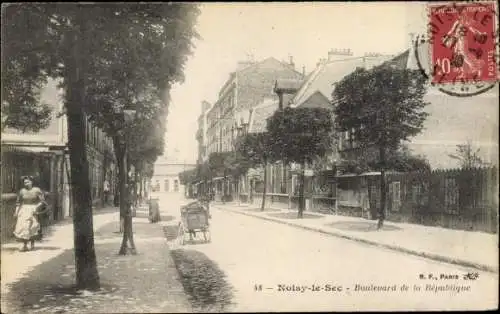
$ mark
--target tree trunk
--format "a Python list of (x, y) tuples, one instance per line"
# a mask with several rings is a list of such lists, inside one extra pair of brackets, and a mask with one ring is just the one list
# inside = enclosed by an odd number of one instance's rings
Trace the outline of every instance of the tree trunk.
[(142, 201), (144, 196), (143, 194), (143, 190), (144, 186), (143, 183), (144, 179), (142, 175), (142, 173), (140, 174), (140, 178), (139, 185), (140, 183), (139, 190), (139, 196)]
[(254, 183), (253, 179), (250, 179), (249, 182), (249, 203), (253, 205), (253, 197), (254, 187)]
[(138, 182), (139, 176), (137, 171), (134, 171), (134, 175), (133, 190), (133, 199), (132, 197), (134, 204), (133, 204), (135, 207), (136, 209), (138, 205)]
[(301, 179), (300, 180), (299, 195), (299, 199), (298, 218), (303, 218), (303, 212), (305, 208), (305, 161), (303, 161), (301, 165), (302, 169)]
[(385, 167), (385, 148), (381, 146), (380, 151), (381, 172), (380, 183), (380, 204), (378, 222), (377, 229), (382, 229), (385, 218), (386, 195), (386, 188)]
[(97, 267), (97, 261), (95, 252), (93, 228), (92, 203), (89, 176), (89, 167), (87, 156), (85, 139), (86, 129), (84, 107), (85, 99), (84, 65), (81, 59), (83, 48), (82, 42), (85, 37), (85, 18), (79, 13), (76, 20), (76, 29), (80, 28), (80, 32), (75, 30), (72, 45), (74, 54), (68, 59), (66, 78), (67, 84), (68, 144), (70, 153), (71, 175), (71, 190), (74, 209), (73, 213), (74, 245), (76, 276), (76, 285), (78, 289), (96, 290), (100, 288), (100, 282)]
[(267, 194), (267, 159), (264, 163), (264, 185), (262, 199), (261, 207), (261, 211), (264, 211), (265, 209), (265, 202)]
[(238, 176), (236, 182), (236, 198), (237, 196), (238, 206), (242, 205), (241, 204), (240, 199), (240, 182), (241, 176)]
[(133, 190), (128, 181), (128, 171), (127, 148), (127, 143), (125, 143), (125, 147), (124, 151), (120, 177), (121, 181), (120, 186), (123, 193), (123, 198), (120, 198), (120, 213), (123, 218), (123, 236), (121, 245), (118, 255), (126, 255), (128, 250), (127, 243), (128, 241), (130, 244), (130, 251), (133, 255), (137, 254), (135, 244), (133, 239), (132, 220), (132, 216), (131, 209), (132, 203), (131, 194)]

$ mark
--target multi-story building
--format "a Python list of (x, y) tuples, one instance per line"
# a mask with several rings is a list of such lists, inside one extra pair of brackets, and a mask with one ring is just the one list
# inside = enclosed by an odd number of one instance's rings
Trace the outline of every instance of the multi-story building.
[(206, 161), (207, 161), (208, 157), (207, 142), (207, 114), (210, 108), (211, 108), (211, 104), (206, 101), (203, 101), (201, 107), (201, 113), (198, 118), (198, 128), (196, 134), (196, 138), (198, 145), (198, 153), (197, 164), (201, 164)]
[(241, 126), (241, 117), (239, 113), (247, 111), (260, 103), (266, 98), (279, 99), (273, 90), (274, 83), (279, 79), (303, 79), (303, 74), (295, 70), (293, 60), (289, 63), (281, 62), (271, 57), (259, 62), (240, 62), (236, 71), (232, 72), (229, 78), (219, 92), (218, 99), (207, 114), (207, 137), (208, 153), (217, 152), (229, 151), (233, 150), (233, 140), (237, 127)]
[[(57, 81), (51, 80), (40, 90), (40, 101), (48, 104), (53, 108), (51, 124), (46, 128), (35, 133), (23, 133), (10, 129), (3, 130), (1, 142), (2, 146), (2, 195), (14, 195), (20, 188), (22, 183), (20, 177), (24, 175), (32, 175), (35, 179), (35, 183), (47, 193), (52, 210), (52, 219), (57, 220), (72, 214), (70, 186), (70, 163), (67, 151), (68, 132), (67, 127), (67, 118), (63, 113), (62, 90), (57, 87)], [(98, 206), (102, 204), (101, 200), (103, 195), (103, 185), (105, 178), (111, 183), (115, 182), (115, 167), (113, 147), (111, 139), (106, 135), (90, 121), (86, 119), (86, 147), (89, 165), (89, 173), (93, 203)], [(114, 184), (111, 184), (111, 192), (114, 193)]]
[[(217, 100), (207, 114), (207, 149), (208, 154), (216, 152), (224, 152), (234, 150), (234, 140), (236, 136), (237, 129), (248, 122), (248, 111), (252, 108), (260, 104), (265, 99), (272, 99), (278, 101), (278, 96), (273, 89), (275, 82), (280, 79), (292, 79), (299, 80), (303, 78), (303, 74), (295, 70), (295, 66), (291, 57), (289, 63), (281, 62), (271, 57), (259, 62), (240, 62), (237, 69), (231, 73), (229, 78), (222, 87), (219, 92)], [(222, 182), (218, 181), (215, 190), (216, 194), (221, 194), (224, 188)], [(234, 191), (234, 187), (226, 185), (226, 191), (230, 194)]]

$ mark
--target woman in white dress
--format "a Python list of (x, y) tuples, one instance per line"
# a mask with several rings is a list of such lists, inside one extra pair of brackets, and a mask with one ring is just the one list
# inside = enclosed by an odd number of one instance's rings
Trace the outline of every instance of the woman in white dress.
[(16, 210), (14, 215), (17, 219), (14, 233), (15, 237), (23, 242), (23, 245), (20, 251), (28, 251), (28, 241), (31, 245), (31, 250), (33, 250), (35, 240), (39, 233), (40, 225), (36, 215), (38, 210), (45, 205), (44, 195), (40, 188), (33, 186), (33, 177), (27, 176), (23, 178), (24, 187), (19, 192), (16, 206)]

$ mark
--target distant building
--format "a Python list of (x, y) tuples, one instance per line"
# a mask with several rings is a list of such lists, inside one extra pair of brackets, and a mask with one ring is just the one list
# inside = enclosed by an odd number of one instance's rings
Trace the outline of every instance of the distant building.
[(201, 113), (198, 118), (198, 128), (196, 134), (196, 138), (198, 145), (198, 154), (197, 163), (200, 164), (208, 160), (207, 139), (207, 115), (212, 105), (206, 101), (203, 101), (201, 107)]
[[(249, 110), (258, 105), (266, 99), (273, 99), (278, 101), (278, 95), (274, 92), (273, 87), (276, 81), (280, 79), (300, 80), (303, 78), (303, 74), (295, 70), (295, 65), (291, 57), (289, 63), (281, 62), (271, 57), (259, 62), (249, 61), (243, 62), (239, 62), (236, 70), (230, 74), (229, 78), (220, 90), (217, 100), (207, 114), (207, 158), (211, 153), (218, 152), (234, 151), (234, 141), (236, 138), (238, 130), (244, 128), (249, 122)], [(213, 178), (215, 196), (217, 200), (223, 193), (227, 196), (232, 195), (236, 187), (228, 182), (223, 182), (222, 177)]]
[(185, 191), (185, 186), (180, 184), (179, 174), (184, 171), (194, 169), (197, 165), (193, 163), (185, 163), (185, 162), (173, 159), (169, 159), (162, 156), (158, 158), (158, 159), (154, 165), (154, 171), (153, 176), (149, 184), (151, 192), (158, 194), (163, 194), (167, 193), (172, 194), (184, 195)]
[(207, 143), (208, 153), (229, 151), (233, 150), (233, 141), (235, 133), (242, 123), (248, 123), (243, 116), (249, 117), (246, 113), (250, 109), (256, 106), (266, 98), (271, 98), (278, 99), (278, 97), (274, 92), (272, 87), (278, 79), (302, 79), (303, 75), (295, 70), (292, 59), (289, 64), (281, 62), (271, 57), (259, 62), (240, 62), (237, 69), (231, 73), (229, 78), (220, 90), (218, 99), (207, 114)]

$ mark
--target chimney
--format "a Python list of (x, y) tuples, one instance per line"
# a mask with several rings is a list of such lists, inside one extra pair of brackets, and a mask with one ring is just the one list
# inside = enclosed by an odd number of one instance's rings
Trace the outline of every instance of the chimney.
[[(328, 61), (330, 62), (335, 60), (336, 59), (340, 59), (344, 57), (352, 56), (353, 54), (351, 51), (351, 49), (331, 49), (328, 53)], [(339, 57), (341, 58), (338, 58)]]
[(295, 65), (293, 61), (293, 56), (289, 56), (289, 63), (292, 68), (295, 69)]
[(306, 69), (304, 65), (302, 68), (302, 73), (304, 77), (306, 74)]

